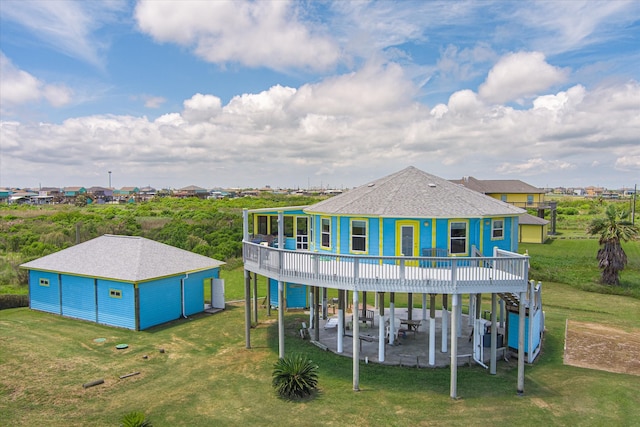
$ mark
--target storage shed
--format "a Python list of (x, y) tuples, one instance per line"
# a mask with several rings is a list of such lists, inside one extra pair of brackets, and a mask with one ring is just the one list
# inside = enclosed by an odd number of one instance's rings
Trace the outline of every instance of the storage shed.
[(210, 307), (221, 309), (225, 308), (224, 293), (224, 281), (219, 278), (219, 269), (223, 262), (141, 237), (105, 235), (21, 265), (21, 268), (29, 269), (29, 302), (32, 309), (129, 329), (140, 330), (205, 311), (205, 293), (210, 296)]

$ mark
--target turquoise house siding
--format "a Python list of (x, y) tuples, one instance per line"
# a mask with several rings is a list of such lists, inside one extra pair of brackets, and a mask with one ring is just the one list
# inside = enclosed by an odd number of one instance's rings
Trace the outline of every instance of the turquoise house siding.
[(219, 272), (216, 268), (211, 270), (207, 270), (195, 273), (190, 273), (184, 281), (184, 291), (185, 311), (185, 315), (189, 316), (203, 311), (204, 303), (204, 280), (210, 278), (219, 278)]
[[(182, 313), (181, 300), (182, 302), (180, 279), (185, 276), (179, 276), (178, 278), (174, 277), (161, 279), (138, 284), (139, 296), (139, 329), (144, 329), (179, 318)], [(205, 308), (202, 306), (201, 311)]]
[[(60, 283), (58, 274), (49, 272), (39, 271), (29, 271), (29, 278), (30, 308), (36, 310), (58, 314), (61, 314), (61, 304)], [(48, 280), (48, 286), (44, 286), (40, 285), (40, 279)]]
[[(97, 322), (103, 324), (130, 329), (135, 329), (135, 288), (133, 284), (101, 279), (97, 279), (97, 284), (98, 318)], [(112, 295), (112, 291), (119, 292), (120, 297)]]
[(96, 288), (94, 279), (76, 276), (65, 275), (61, 275), (62, 315), (90, 321), (97, 321)]
[[(300, 309), (308, 307), (307, 300), (307, 286), (293, 283), (285, 283), (285, 303), (287, 309)], [(270, 294), (270, 305), (273, 307), (278, 307), (278, 281), (270, 278), (269, 280)]]

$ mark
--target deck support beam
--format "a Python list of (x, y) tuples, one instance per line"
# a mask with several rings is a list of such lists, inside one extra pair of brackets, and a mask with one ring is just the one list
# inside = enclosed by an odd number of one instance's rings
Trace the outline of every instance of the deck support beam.
[(436, 294), (430, 294), (430, 306), (429, 329), (429, 366), (435, 366), (436, 357), (435, 353), (436, 341), (436, 310), (435, 308)]
[(353, 391), (359, 391), (359, 360), (360, 356), (359, 349), (359, 325), (358, 312), (359, 300), (358, 291), (354, 289), (353, 294), (353, 331), (352, 349), (353, 359)]
[(251, 348), (250, 340), (251, 320), (251, 312), (250, 285), (251, 281), (250, 277), (250, 273), (248, 270), (244, 270), (245, 286), (245, 340), (246, 348), (249, 349)]
[(450, 370), (451, 371), (450, 378), (450, 397), (453, 399), (457, 399), (457, 354), (458, 326), (460, 322), (458, 307), (460, 306), (460, 294), (452, 294), (452, 311), (451, 334), (451, 352), (450, 359), (451, 357)]
[(279, 348), (279, 358), (284, 358), (285, 354), (285, 345), (284, 338), (285, 340), (284, 327), (284, 284), (282, 281), (278, 281), (278, 326)]
[(525, 307), (524, 302), (526, 299), (526, 292), (522, 292), (518, 295), (520, 296), (519, 307), (518, 350), (518, 363), (517, 386), (517, 395), (524, 395), (524, 375), (525, 353)]
[(442, 323), (441, 332), (442, 336), (441, 345), (441, 353), (448, 353), (448, 326), (449, 322), (448, 299), (448, 295), (443, 293), (442, 298), (442, 306), (441, 319)]
[(497, 331), (498, 327), (497, 322), (497, 294), (492, 292), (491, 297), (491, 339), (490, 362), (490, 367), (489, 372), (491, 375), (495, 375), (497, 371)]

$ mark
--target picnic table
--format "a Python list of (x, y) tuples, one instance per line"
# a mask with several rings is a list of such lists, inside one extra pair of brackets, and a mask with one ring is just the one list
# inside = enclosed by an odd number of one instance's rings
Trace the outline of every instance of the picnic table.
[(406, 325), (405, 331), (413, 333), (415, 338), (415, 335), (418, 331), (419, 326), (421, 325), (421, 321), (419, 320), (405, 319), (400, 319), (401, 325)]

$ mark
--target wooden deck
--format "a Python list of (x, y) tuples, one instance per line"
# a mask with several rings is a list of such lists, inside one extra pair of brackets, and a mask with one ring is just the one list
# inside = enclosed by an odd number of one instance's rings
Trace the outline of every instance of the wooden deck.
[(498, 256), (492, 257), (389, 257), (342, 255), (287, 250), (265, 246), (244, 241), (243, 246), (244, 265), (246, 270), (281, 281), (322, 287), (355, 291), (423, 293), (450, 294), (522, 292), (526, 291), (528, 282), (528, 256), (506, 251), (498, 251)]

